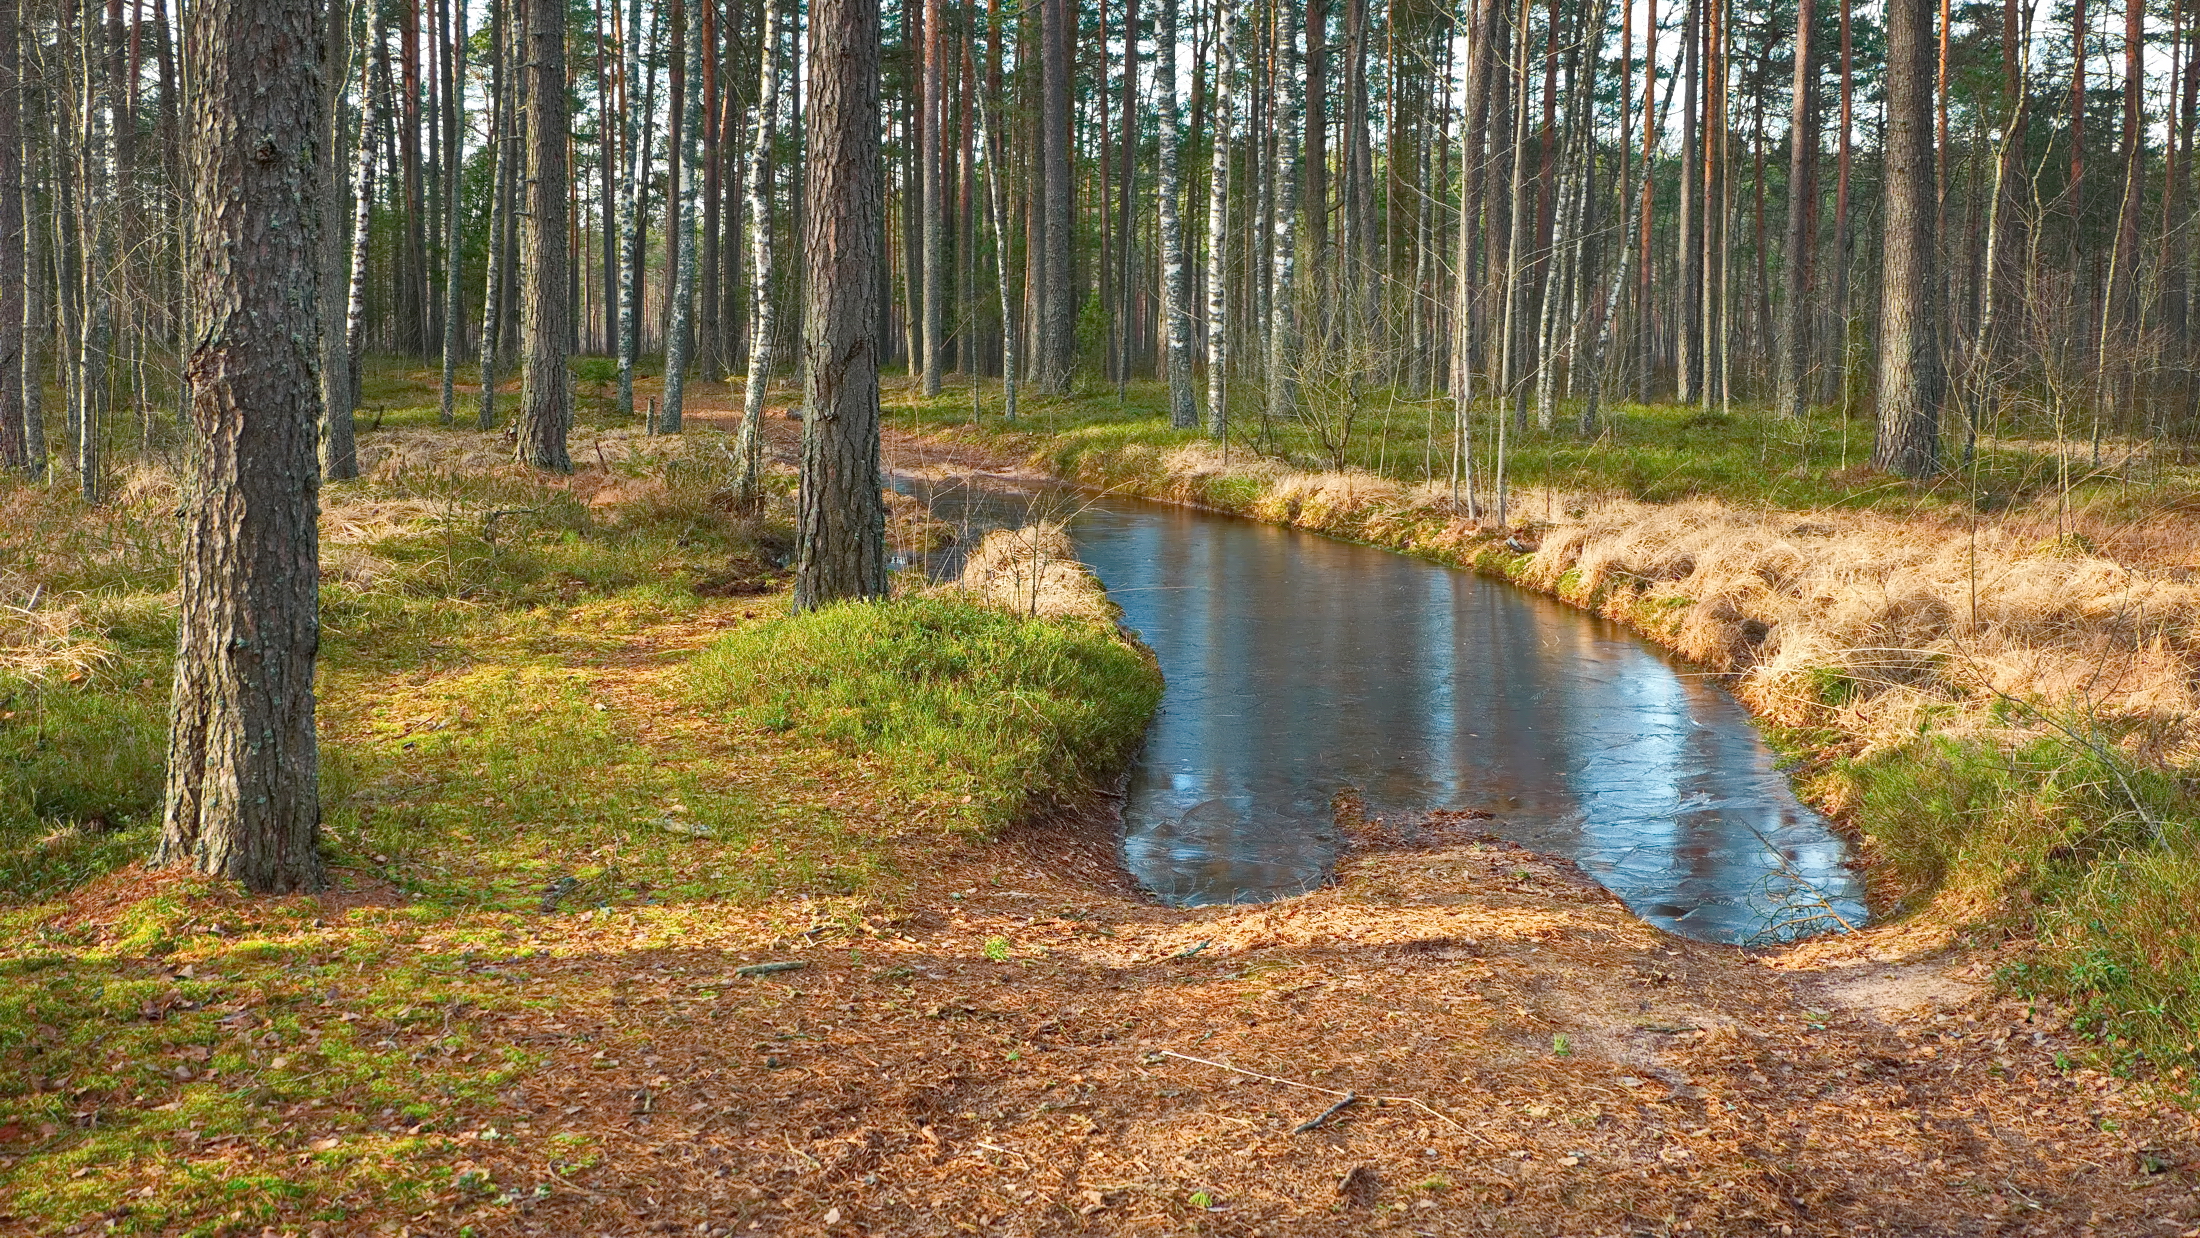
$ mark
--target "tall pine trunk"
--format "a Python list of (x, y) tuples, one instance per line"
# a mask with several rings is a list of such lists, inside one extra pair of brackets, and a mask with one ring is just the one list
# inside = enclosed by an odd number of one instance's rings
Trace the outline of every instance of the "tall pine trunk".
[(1034, 386), (1050, 394), (1067, 394), (1071, 384), (1078, 308), (1071, 267), (1073, 216), (1071, 102), (1075, 10), (1069, 0), (1039, 0), (1042, 30), (1040, 131), (1041, 205), (1044, 217), (1042, 302), (1039, 307), (1039, 347), (1035, 359)]
[(1789, 416), (1799, 418), (1807, 412), (1812, 308), (1809, 297), (1813, 247), (1809, 229), (1812, 203), (1816, 192), (1817, 142), (1816, 75), (1813, 0), (1799, 0), (1795, 46), (1795, 63), (1789, 136), (1790, 150), (1784, 267), (1784, 303), (1778, 407)]
[(566, 7), (550, 0), (533, 0), (527, 5), (525, 73), (527, 102), (527, 212), (521, 280), (522, 390), (516, 454), (521, 463), (562, 473), (572, 470), (566, 444), (570, 406), (567, 244)]
[(19, 470), (30, 466), (23, 394), (26, 278), (21, 107), (21, 66), (19, 5), (0, 2), (0, 465)]
[(179, 597), (179, 638), (172, 697), (163, 829), (156, 863), (185, 863), (264, 893), (316, 889), (326, 882), (320, 855), (314, 677), (318, 630), (315, 305), (318, 280), (316, 173), (321, 135), (319, 6), (309, 0), (200, 0), (191, 7), (187, 69), (193, 320), (204, 325), (192, 344)]
[(879, 317), (883, 196), (879, 142), (879, 0), (813, 0), (809, 35), (806, 193), (802, 249), (807, 266), (804, 336), (806, 399), (798, 515), (794, 606), (803, 611), (845, 600), (884, 598), (888, 585), (880, 464)]
[(1937, 464), (1938, 424), (1944, 387), (1934, 311), (1936, 202), (1933, 147), (1934, 53), (1932, 0), (1888, 0), (1887, 15), (1886, 201), (1882, 269), (1877, 432), (1873, 466), (1916, 479), (1932, 474)]

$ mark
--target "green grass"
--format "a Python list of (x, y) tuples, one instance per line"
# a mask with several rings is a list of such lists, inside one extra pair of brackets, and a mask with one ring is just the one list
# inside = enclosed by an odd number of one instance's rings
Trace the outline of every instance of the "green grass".
[(2020, 991), (2068, 1003), (2079, 1027), (2099, 1037), (2113, 1063), (2128, 1070), (2150, 1062), (2193, 1086), (2200, 1050), (2200, 932), (2191, 912), (2200, 889), (2200, 801), (2174, 772), (2138, 765), (2082, 720), (2062, 721), (2063, 733), (2008, 752), (1945, 736), (1926, 736), (1900, 749), (1834, 765), (1824, 776), (1856, 805), (1852, 818), (1865, 834), (1878, 871), (1878, 893), (1900, 912), (1944, 900), (1984, 925), (2030, 933), (2033, 946), (2003, 977)]
[(1036, 621), (953, 599), (913, 599), (889, 605), (843, 605), (754, 625), (725, 638), (693, 664), (692, 685), (701, 701), (736, 712), (748, 724), (861, 758), (893, 794), (937, 807), (941, 824), (982, 834), (995, 830), (1050, 800), (1063, 799), (1119, 765), (1138, 741), (1162, 691), (1159, 672), (1108, 628), (1089, 623)]

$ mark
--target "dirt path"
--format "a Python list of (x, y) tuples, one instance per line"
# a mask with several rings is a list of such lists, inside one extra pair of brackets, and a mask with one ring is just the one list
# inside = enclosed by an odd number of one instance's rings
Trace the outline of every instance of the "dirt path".
[[(649, 950), (627, 944), (638, 925), (545, 923), (546, 958), (502, 966), (556, 994), (556, 1016), (508, 1032), (553, 1054), (493, 1121), (519, 1140), (483, 1143), (480, 1163), (499, 1183), (543, 1183), (544, 1198), (461, 1217), (479, 1233), (1416, 1233), (2181, 1234), (2200, 1226), (2191, 1126), (2108, 1077), (2056, 1064), (2076, 1051), (2053, 1015), (1994, 998), (1963, 963), (1770, 960), (1670, 937), (1642, 924), (1563, 864), (1470, 833), (1437, 830), (1427, 846), (1362, 853), (1332, 889), (1265, 907), (1176, 911), (1147, 905), (1119, 887), (1096, 821), (1062, 823), (930, 861), (898, 912), (849, 921), (742, 921)], [(597, 1164), (560, 1168), (539, 1157), (567, 1129), (596, 1140)], [(759, 962), (801, 965), (751, 977), (735, 970)], [(1346, 1092), (1362, 1098), (1311, 1127)]]

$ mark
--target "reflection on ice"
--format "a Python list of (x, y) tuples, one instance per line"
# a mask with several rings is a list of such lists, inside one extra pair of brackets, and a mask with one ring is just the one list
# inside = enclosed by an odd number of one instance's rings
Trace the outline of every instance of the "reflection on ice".
[[(1135, 628), (1158, 654), (1169, 687), (1129, 785), (1123, 852), (1127, 868), (1160, 898), (1186, 903), (1243, 901), (1299, 892), (1321, 881), (1340, 850), (1331, 805), (1337, 791), (1355, 788), (1373, 815), (1476, 807), (1496, 814), (1492, 829), (1527, 846), (1570, 856), (1647, 919), (1688, 936), (1727, 941), (1863, 923), (1860, 884), (1845, 866), (1846, 848), (1822, 818), (1799, 803), (1743, 709), (1724, 691), (1610, 623), (1497, 581), (1307, 534), (1173, 508), (1071, 496), (1071, 536)], [(977, 526), (1023, 520), (1036, 500), (949, 489), (932, 496), (937, 515)]]

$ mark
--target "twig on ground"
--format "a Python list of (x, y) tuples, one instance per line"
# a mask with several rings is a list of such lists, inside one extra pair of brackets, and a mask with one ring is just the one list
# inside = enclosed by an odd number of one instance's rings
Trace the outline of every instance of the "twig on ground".
[(1291, 1133), (1295, 1135), (1311, 1131), (1321, 1126), (1345, 1108), (1357, 1102), (1360, 1098), (1356, 1092), (1348, 1092), (1343, 1097), (1315, 1116), (1293, 1128)]
[[(1158, 1051), (1160, 1055), (1226, 1070), (1245, 1076), (1279, 1084), (1339, 1097), (1355, 1097), (1355, 1092), (1326, 1088), (1245, 1069), (1223, 1062), (1187, 1055), (1164, 1049)], [(1482, 1138), (1457, 1121), (1415, 1098), (1399, 1096), (1374, 1096), (1377, 1103), (1398, 1103), (1412, 1106), (1477, 1139)]]

